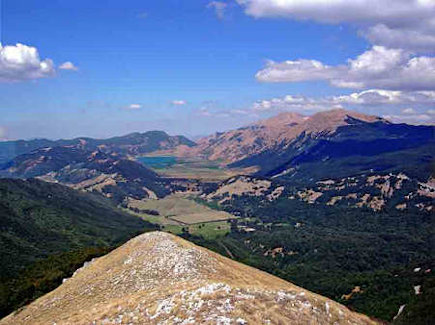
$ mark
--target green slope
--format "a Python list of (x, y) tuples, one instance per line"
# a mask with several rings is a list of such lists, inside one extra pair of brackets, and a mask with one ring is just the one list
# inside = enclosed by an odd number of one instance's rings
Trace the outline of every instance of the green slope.
[(155, 228), (155, 226), (123, 212), (115, 207), (111, 202), (99, 195), (79, 192), (63, 186), (32, 179), (26, 181), (22, 180), (0, 179), (0, 316), (48, 291), (53, 289), (87, 260), (104, 253), (141, 232)]

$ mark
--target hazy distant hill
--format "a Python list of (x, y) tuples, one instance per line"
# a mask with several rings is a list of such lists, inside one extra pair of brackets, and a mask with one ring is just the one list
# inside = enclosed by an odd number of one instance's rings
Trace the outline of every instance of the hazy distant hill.
[(208, 250), (166, 233), (154, 232), (136, 237), (116, 250), (80, 269), (69, 279), (58, 288), (25, 308), (17, 314), (13, 314), (0, 321), (0, 324), (90, 324), (94, 323), (163, 324), (365, 324), (378, 324), (365, 316), (352, 312), (342, 305), (263, 272), (230, 260)]
[(4, 177), (12, 177), (21, 178), (38, 177), (51, 182), (59, 182), (74, 188), (90, 191), (98, 191), (119, 201), (127, 196), (139, 198), (150, 197), (161, 197), (169, 192), (160, 182), (158, 175), (141, 164), (116, 153), (107, 154), (99, 150), (91, 151), (75, 146), (57, 146), (37, 149), (29, 153), (18, 156), (11, 161), (4, 165), (0, 173)]
[(115, 207), (111, 202), (100, 195), (80, 192), (58, 184), (48, 183), (34, 179), (24, 180), (0, 179), (0, 314), (10, 312), (21, 304), (54, 288), (61, 283), (63, 277), (68, 276), (87, 259), (105, 252), (110, 247), (122, 243), (138, 233), (148, 229), (155, 229), (155, 226), (123, 212)]
[(171, 149), (181, 145), (191, 147), (195, 145), (195, 143), (183, 136), (171, 136), (162, 131), (151, 131), (143, 133), (133, 133), (123, 136), (115, 137), (107, 139), (79, 138), (68, 140), (56, 140), (56, 141), (44, 139), (10, 141), (4, 142), (0, 142), (0, 165), (5, 163), (17, 156), (30, 152), (36, 149), (47, 147), (66, 146), (75, 146), (82, 149), (91, 151), (98, 150), (110, 153), (113, 152), (122, 154), (137, 155), (148, 153), (153, 151)]

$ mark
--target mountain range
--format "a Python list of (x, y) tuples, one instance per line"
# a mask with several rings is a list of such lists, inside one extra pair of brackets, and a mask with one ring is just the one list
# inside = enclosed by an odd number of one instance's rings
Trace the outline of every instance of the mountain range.
[(98, 150), (107, 153), (116, 153), (126, 155), (139, 155), (159, 150), (165, 150), (174, 148), (178, 146), (185, 146), (190, 147), (195, 145), (195, 143), (183, 136), (171, 136), (162, 131), (149, 131), (144, 133), (132, 133), (124, 136), (114, 137), (107, 139), (96, 139), (84, 137), (67, 140), (49, 140), (45, 139), (23, 140), (0, 142), (0, 165), (5, 163), (20, 155), (29, 153), (36, 149), (61, 146), (71, 146), (88, 151), (93, 151)]
[(435, 147), (435, 126), (416, 126), (404, 124), (393, 124), (384, 119), (355, 112), (340, 109), (317, 113), (311, 116), (304, 116), (294, 113), (283, 113), (277, 116), (240, 129), (216, 134), (198, 141), (198, 145), (190, 150), (213, 160), (221, 160), (231, 167), (258, 167), (256, 175), (261, 176), (286, 178), (295, 182), (300, 181), (319, 180), (330, 177), (340, 177), (373, 172), (404, 172), (421, 180), (427, 180), (433, 171), (433, 166)]
[[(103, 140), (80, 138), (69, 140), (23, 140), (0, 143), (0, 182), (0, 238), (3, 249), (1, 274), (3, 294), (0, 298), (2, 316), (55, 288), (86, 261), (106, 253), (144, 230), (161, 229), (178, 234), (189, 240), (228, 257), (263, 270), (379, 319), (392, 321), (401, 306), (406, 305), (395, 322), (402, 325), (411, 318), (419, 325), (431, 318), (431, 300), (434, 296), (433, 258), (435, 179), (435, 126), (421, 126), (392, 123), (382, 118), (344, 110), (331, 110), (308, 116), (292, 113), (283, 113), (236, 130), (222, 132), (200, 139), (195, 143), (182, 136), (171, 136), (159, 131), (132, 134)], [(175, 287), (166, 286), (165, 269), (178, 268), (174, 263), (194, 265), (190, 255), (181, 250), (179, 260), (167, 261), (168, 248), (184, 247), (195, 256), (214, 254), (168, 235), (158, 233), (133, 240), (119, 249), (124, 255), (139, 248), (151, 256), (133, 256), (131, 262), (120, 263), (117, 251), (106, 256), (107, 264), (93, 263), (53, 292), (4, 322), (20, 323), (33, 316), (34, 323), (50, 321), (81, 323), (73, 315), (86, 312), (81, 306), (93, 304), (100, 307), (86, 313), (86, 320), (105, 320), (106, 307), (116, 303), (124, 311), (116, 314), (107, 311), (107, 320), (114, 321), (145, 319), (152, 321), (188, 321), (184, 312), (185, 304), (176, 300), (188, 297), (177, 287), (192, 284), (193, 299), (212, 308), (223, 299), (231, 301), (240, 289), (242, 274), (231, 277), (228, 270), (242, 267), (218, 256), (219, 265), (209, 264), (220, 271), (215, 280), (225, 286), (202, 297), (204, 288), (215, 288), (216, 282), (174, 282)], [(323, 324), (331, 321), (360, 320), (358, 315), (343, 311), (345, 318), (330, 316), (326, 308), (304, 309), (299, 298), (295, 298), (293, 308), (280, 315), (277, 310), (282, 309), (279, 293), (290, 285), (281, 281), (274, 293), (264, 291), (265, 285), (277, 280), (246, 267), (244, 277), (251, 277), (254, 283), (252, 289), (261, 305), (250, 303), (234, 306), (234, 312), (215, 314), (236, 321), (253, 323), (265, 315), (276, 323), (286, 323), (290, 320)], [(213, 223), (175, 224), (162, 213), (168, 207), (159, 204), (177, 204), (177, 198), (158, 200), (174, 193), (213, 209), (226, 211), (233, 217), (213, 228)], [(140, 295), (128, 290), (116, 297), (116, 285), (133, 278), (100, 277), (101, 282), (113, 296), (101, 301), (101, 292), (88, 281), (99, 269), (111, 265), (124, 275), (140, 271), (139, 264), (163, 266), (137, 278), (140, 283), (151, 284), (151, 291)], [(139, 158), (149, 154), (166, 158), (179, 162), (171, 177), (164, 177), (160, 169), (145, 166)], [(231, 171), (234, 176), (223, 180), (202, 181), (194, 176), (198, 170), (205, 172)], [(150, 201), (156, 203), (152, 208), (129, 210), (129, 203), (145, 204)], [(200, 307), (192, 317), (196, 320), (214, 316)], [(69, 306), (65, 297), (70, 294), (80, 303), (77, 310)], [(177, 170), (189, 169), (190, 178), (177, 177)], [(209, 276), (207, 269), (193, 269), (200, 278)], [(60, 301), (58, 307), (48, 304), (51, 295)], [(163, 248), (157, 257), (149, 244)], [(307, 292), (312, 307), (315, 299), (325, 300)], [(65, 312), (62, 319), (56, 315), (57, 307)], [(50, 310), (48, 314), (38, 313), (39, 308)], [(154, 306), (143, 301), (160, 301)], [(204, 231), (191, 233), (192, 227)], [(83, 296), (81, 290), (94, 293)], [(169, 297), (160, 296), (160, 292), (167, 292)], [(233, 173), (244, 170), (250, 174)], [(257, 308), (260, 314), (250, 313)]]

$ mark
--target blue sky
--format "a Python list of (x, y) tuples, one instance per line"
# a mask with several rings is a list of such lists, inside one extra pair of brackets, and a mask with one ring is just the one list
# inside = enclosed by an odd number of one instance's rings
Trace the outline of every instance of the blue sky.
[[(202, 135), (239, 126), (284, 110), (294, 110), (309, 114), (338, 106), (391, 117), (398, 120), (419, 123), (432, 123), (435, 97), (426, 93), (435, 90), (433, 78), (409, 77), (415, 83), (403, 85), (403, 71), (394, 75), (387, 81), (360, 72), (353, 74), (349, 61), (366, 52), (389, 58), (398, 55), (402, 58), (392, 69), (399, 70), (402, 61), (425, 56), (432, 62), (433, 48), (402, 49), (401, 45), (389, 44), (367, 35), (371, 27), (389, 22), (358, 17), (351, 19), (334, 17), (333, 21), (322, 21), (313, 8), (299, 8), (296, 1), (288, 1), (289, 8), (273, 7), (274, 1), (249, 0), (229, 1), (146, 1), (142, 0), (106, 1), (2, 0), (1, 41), (4, 49), (19, 43), (37, 50), (40, 60), (52, 59), (54, 68), (48, 73), (28, 74), (27, 65), (14, 70), (6, 63), (0, 63), (0, 139), (32, 138), (36, 137), (67, 138), (78, 136), (104, 137), (132, 132), (159, 129), (191, 136)], [(373, 89), (400, 92), (400, 101), (365, 103), (336, 99), (341, 96), (371, 91), (368, 97), (373, 98)], [(418, 91), (426, 92), (424, 100), (409, 100)], [(423, 35), (425, 31), (412, 26), (396, 29), (402, 32), (413, 28)], [(327, 10), (341, 12), (342, 8), (332, 6)], [(61, 64), (71, 62), (70, 69), (62, 69)], [(435, 64), (428, 67), (427, 75), (434, 71)], [(316, 60), (319, 64), (297, 60)], [(383, 50), (373, 51), (378, 44)]]

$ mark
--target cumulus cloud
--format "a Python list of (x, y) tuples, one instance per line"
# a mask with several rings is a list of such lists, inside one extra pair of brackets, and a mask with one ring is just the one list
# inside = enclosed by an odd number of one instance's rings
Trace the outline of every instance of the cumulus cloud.
[(374, 22), (384, 21), (395, 23), (399, 20), (404, 24), (416, 23), (421, 19), (431, 19), (435, 9), (435, 2), (431, 0), (358, 0), (354, 1), (340, 0), (331, 0), (327, 1), (323, 0), (237, 0), (238, 3), (244, 7), (247, 14), (257, 17), (288, 17), (296, 19), (333, 23), (346, 22)]
[(420, 125), (425, 124), (431, 125), (435, 124), (435, 119), (434, 117), (427, 114), (408, 114), (398, 115), (392, 114), (394, 115), (388, 115), (388, 114), (383, 116), (385, 119), (398, 123), (416, 124)]
[(63, 63), (58, 67), (58, 68), (62, 70), (64, 70), (77, 71), (78, 69), (72, 62), (68, 61), (67, 61)]
[[(315, 98), (313, 97), (289, 95), (281, 97), (258, 101), (253, 104), (252, 109), (257, 112), (284, 111), (295, 111), (303, 113), (307, 113), (333, 109), (355, 109), (365, 111), (384, 110), (390, 112), (401, 112), (388, 114), (393, 121), (431, 123), (435, 123), (435, 110), (426, 108), (435, 106), (435, 91), (413, 91), (409, 92), (384, 90), (378, 89), (372, 89), (346, 95)], [(406, 105), (411, 105), (419, 109), (405, 108), (399, 109)]]
[(171, 104), (177, 106), (183, 106), (187, 104), (188, 103), (184, 100), (175, 100), (171, 101)]
[(2, 46), (0, 43), (0, 82), (12, 82), (36, 79), (44, 78), (52, 76), (55, 74), (55, 69), (52, 59), (47, 59), (41, 60), (38, 51), (35, 47), (28, 46), (23, 44), (18, 43), (15, 45)]
[(399, 48), (411, 50), (417, 52), (435, 52), (435, 28), (414, 28), (410, 27), (404, 28), (393, 28), (383, 24), (378, 24), (367, 28), (360, 33), (374, 44), (381, 44), (387, 47), (394, 48)]
[[(316, 110), (336, 108), (342, 108), (356, 106), (377, 106), (382, 105), (399, 106), (415, 104), (421, 106), (426, 106), (435, 105), (435, 91), (414, 91), (408, 92), (377, 89), (370, 89), (345, 95), (316, 98), (296, 95), (289, 95), (282, 97), (259, 101), (254, 104), (254, 109), (259, 110), (292, 109), (296, 108), (304, 110)], [(410, 112), (408, 107), (407, 111)]]
[(278, 62), (268, 61), (265, 68), (256, 73), (256, 79), (262, 82), (293, 82), (323, 80), (329, 81), (334, 86), (344, 88), (352, 88), (356, 89), (371, 88), (399, 89), (404, 90), (428, 90), (435, 89), (435, 58), (424, 56), (414, 56), (410, 52), (400, 49), (391, 49), (381, 46), (373, 46), (371, 49), (363, 53), (356, 58), (348, 60), (347, 64), (331, 66), (325, 64), (319, 61), (302, 59), (291, 61)]
[(403, 48), (415, 50), (428, 50), (435, 51), (435, 44), (433, 38), (435, 31), (435, 0), (359, 0), (353, 1), (339, 0), (236, 0), (245, 10), (246, 14), (259, 18), (268, 17), (281, 17), (299, 20), (309, 20), (324, 23), (350, 23), (358, 26), (366, 37), (375, 44), (396, 48)]
[(219, 19), (223, 19), (225, 16), (225, 12), (228, 6), (228, 4), (224, 2), (218, 1), (212, 1), (208, 3), (207, 8), (210, 8), (214, 10), (216, 15)]
[(318, 111), (334, 109), (339, 108), (343, 108), (343, 104), (334, 102), (327, 98), (323, 98), (319, 99), (303, 96), (298, 96), (288, 95), (283, 97), (257, 101), (253, 105), (253, 110), (258, 112), (263, 111), (283, 111), (288, 110), (301, 112), (310, 111)]
[(426, 105), (435, 105), (435, 91), (397, 91), (377, 89), (372, 89), (353, 93), (347, 95), (327, 97), (335, 103), (362, 105), (381, 105), (385, 104), (398, 106), (399, 105), (407, 105), (411, 104)]

